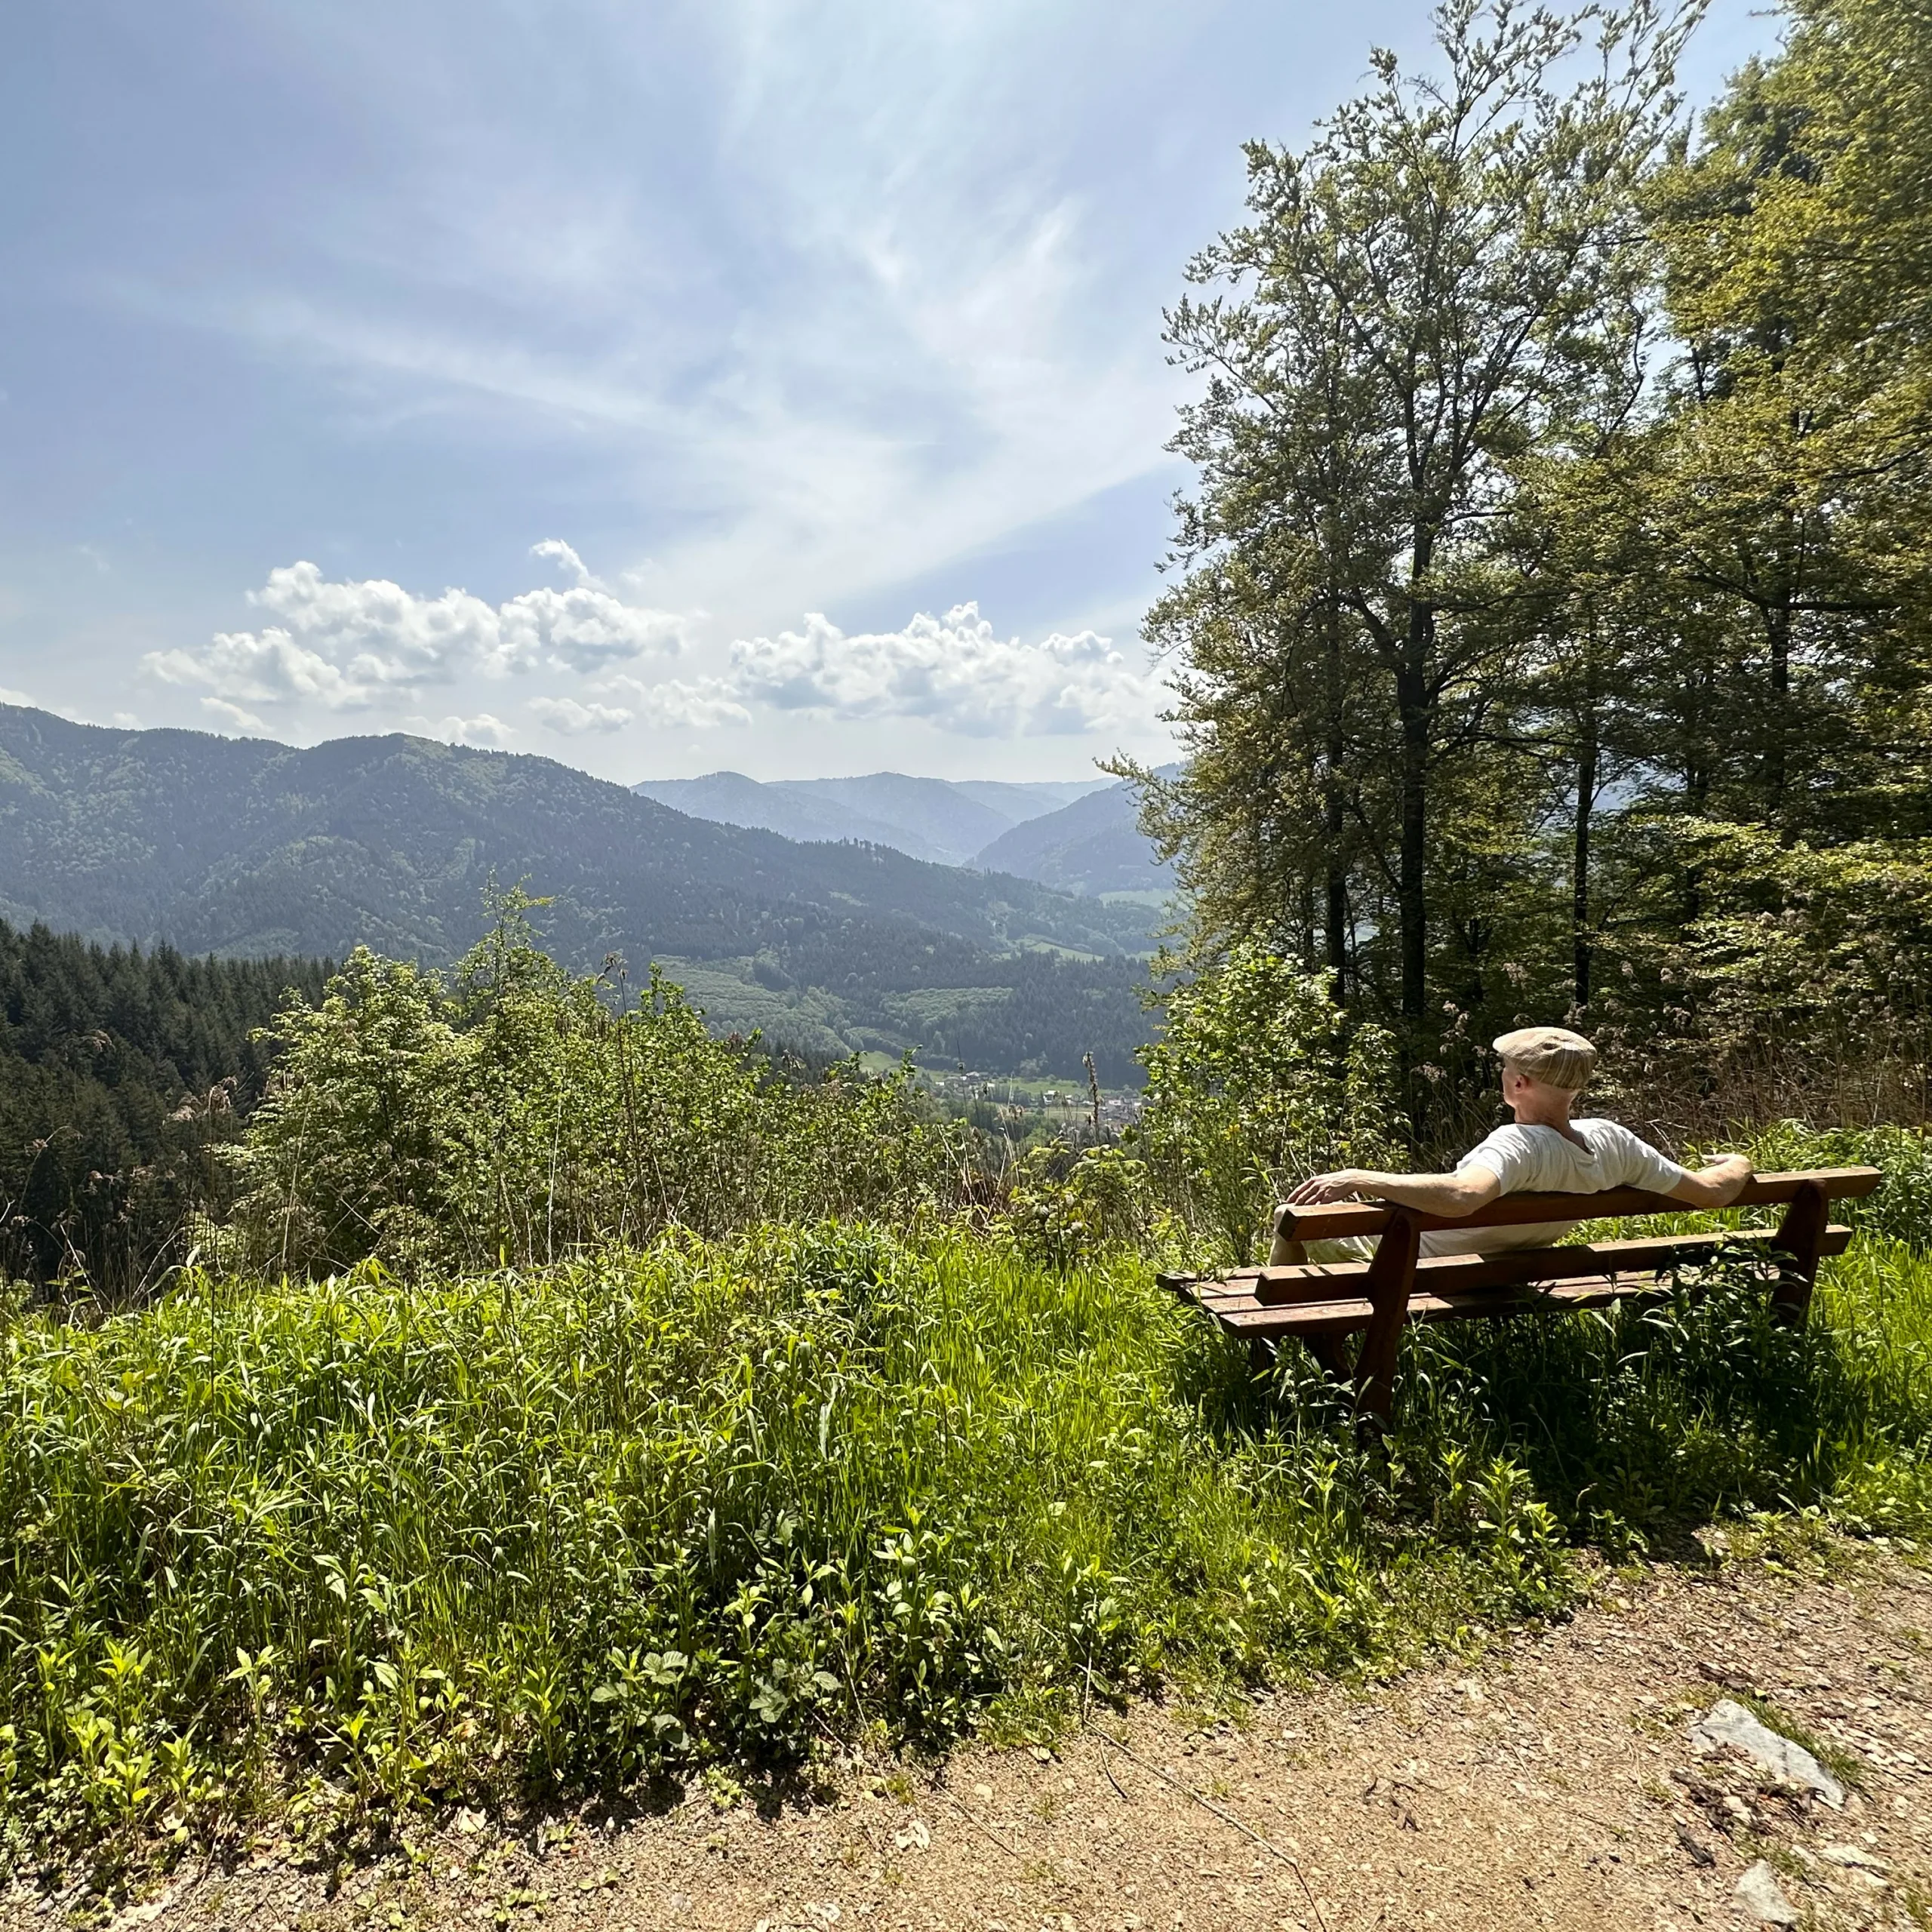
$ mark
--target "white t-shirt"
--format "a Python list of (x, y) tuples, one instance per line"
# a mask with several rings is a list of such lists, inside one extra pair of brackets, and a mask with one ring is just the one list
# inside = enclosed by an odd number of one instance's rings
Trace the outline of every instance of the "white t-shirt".
[[(1496, 1175), (1505, 1194), (1528, 1192), (1590, 1194), (1626, 1186), (1667, 1194), (1687, 1176), (1687, 1171), (1616, 1121), (1584, 1118), (1571, 1122), (1577, 1140), (1550, 1127), (1512, 1123), (1497, 1128), (1457, 1162), (1458, 1174), (1479, 1166)], [(1492, 1253), (1519, 1247), (1550, 1245), (1587, 1215), (1567, 1220), (1518, 1226), (1426, 1231), (1420, 1238), (1423, 1254)]]

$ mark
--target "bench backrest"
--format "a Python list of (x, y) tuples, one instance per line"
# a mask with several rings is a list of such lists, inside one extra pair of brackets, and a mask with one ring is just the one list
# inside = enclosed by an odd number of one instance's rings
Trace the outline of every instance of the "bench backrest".
[[(1697, 1211), (1663, 1195), (1626, 1187), (1590, 1193), (1508, 1193), (1469, 1215), (1451, 1217), (1374, 1204), (1352, 1203), (1278, 1210), (1277, 1232), (1290, 1240), (1306, 1241), (1381, 1235), (1400, 1218), (1418, 1232), (1446, 1229), (1471, 1229), (1583, 1219), (1594, 1220)], [(1807, 1195), (1820, 1200), (1861, 1198), (1873, 1192), (1882, 1180), (1881, 1171), (1869, 1166), (1759, 1174), (1746, 1186), (1730, 1204), (1737, 1207), (1793, 1203)]]
[[(1371, 1260), (1337, 1269), (1303, 1266), (1257, 1269), (1256, 1297), (1260, 1301), (1296, 1297), (1304, 1279), (1354, 1276), (1373, 1310), (1354, 1369), (1358, 1404), (1364, 1413), (1386, 1418), (1389, 1412), (1401, 1328), (1420, 1270), (1447, 1275), (1443, 1261), (1420, 1262), (1419, 1237), (1425, 1231), (1686, 1213), (1685, 1204), (1641, 1189), (1620, 1189), (1589, 1194), (1510, 1194), (1469, 1215), (1451, 1217), (1369, 1203), (1278, 1210), (1277, 1234), (1297, 1241), (1361, 1235), (1380, 1236)], [(1802, 1324), (1820, 1256), (1838, 1247), (1828, 1221), (1829, 1200), (1869, 1195), (1882, 1181), (1878, 1169), (1863, 1167), (1761, 1174), (1742, 1189), (1732, 1206), (1786, 1204), (1780, 1226), (1762, 1238), (1791, 1257), (1772, 1293), (1773, 1312), (1781, 1321)], [(1459, 1257), (1450, 1264), (1461, 1287), (1500, 1287), (1566, 1270), (1541, 1265), (1592, 1256), (1592, 1251), (1538, 1248), (1484, 1257)], [(1709, 1248), (1709, 1237), (1679, 1237), (1617, 1247), (1647, 1251), (1602, 1257), (1623, 1267), (1664, 1268), (1671, 1265), (1672, 1253)]]

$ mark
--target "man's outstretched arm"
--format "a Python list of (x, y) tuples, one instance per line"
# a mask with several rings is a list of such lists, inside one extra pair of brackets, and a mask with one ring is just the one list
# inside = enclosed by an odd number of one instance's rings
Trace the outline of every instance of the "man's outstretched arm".
[(1752, 1161), (1746, 1155), (1733, 1153), (1719, 1156), (1696, 1172), (1687, 1174), (1669, 1190), (1669, 1198), (1691, 1206), (1709, 1210), (1728, 1206), (1752, 1177), (1755, 1171)]
[(1453, 1174), (1401, 1175), (1366, 1170), (1347, 1169), (1315, 1176), (1302, 1183), (1287, 1196), (1287, 1206), (1308, 1206), (1353, 1198), (1375, 1200), (1449, 1217), (1470, 1214), (1497, 1198), (1503, 1191), (1500, 1177), (1485, 1167), (1472, 1164)]

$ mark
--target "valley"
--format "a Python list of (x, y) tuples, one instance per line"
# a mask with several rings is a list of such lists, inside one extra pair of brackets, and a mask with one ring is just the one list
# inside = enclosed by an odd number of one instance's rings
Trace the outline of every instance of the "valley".
[(19, 706), (0, 706), (0, 918), (22, 928), (39, 923), (103, 943), (169, 944), (192, 955), (343, 956), (357, 944), (438, 966), (457, 958), (485, 928), (487, 893), (520, 884), (543, 902), (539, 923), (560, 961), (641, 984), (654, 960), (685, 983), (719, 1032), (761, 1032), (768, 1046), (819, 1063), (858, 1051), (920, 1054), (999, 1073), (1074, 1075), (1090, 1051), (1109, 1085), (1131, 1081), (1148, 1019), (1139, 996), (1162, 917), (1158, 905), (1078, 895), (1020, 876), (918, 860), (884, 844), (809, 841), (694, 817), (550, 760), (394, 736), (336, 740), (306, 749), (189, 731), (107, 730)]

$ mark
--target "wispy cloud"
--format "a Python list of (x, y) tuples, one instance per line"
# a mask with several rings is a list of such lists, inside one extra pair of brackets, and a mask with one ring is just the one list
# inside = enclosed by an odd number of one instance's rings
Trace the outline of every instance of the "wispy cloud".
[(671, 679), (651, 685), (626, 675), (605, 679), (601, 688), (607, 694), (626, 697), (639, 720), (650, 726), (709, 730), (723, 726), (744, 726), (753, 721), (741, 684), (733, 678), (705, 676), (694, 680)]
[(516, 734), (515, 728), (491, 714), (486, 712), (469, 717), (451, 714), (436, 721), (418, 715), (403, 719), (404, 728), (421, 736), (435, 738), (449, 743), (498, 749), (503, 748)]
[(263, 719), (241, 706), (218, 697), (205, 697), (200, 700), (202, 709), (218, 724), (226, 726), (231, 731), (252, 735), (266, 734), (269, 728)]
[(627, 708), (608, 706), (599, 702), (583, 703), (573, 699), (546, 697), (531, 699), (525, 707), (549, 730), (565, 736), (576, 737), (590, 733), (607, 733), (620, 730), (632, 721), (633, 713)]
[[(620, 480), (672, 601), (754, 629), (918, 576), (1161, 465), (1177, 381), (1158, 352), (1157, 305), (1116, 300), (1119, 257), (1081, 165), (1078, 118), (1048, 119), (1011, 78), (1032, 53), (1064, 60), (1103, 17), (1094, 0), (1051, 20), (1013, 4), (882, 16), (866, 0), (841, 0), (811, 17), (760, 5), (721, 5), (674, 27), (641, 16), (579, 18), (575, 36), (523, 45), (519, 59), (536, 98), (568, 90), (586, 110), (571, 130), (532, 118), (497, 59), (520, 31), (503, 24), (476, 55), (322, 14), (291, 30), (318, 66), (354, 78), (358, 107), (393, 143), (393, 176), (383, 198), (327, 197), (306, 229), (310, 257), (256, 259), (196, 283), (130, 266), (113, 286), (127, 305), (246, 339), (271, 361), (304, 360), (340, 375), (342, 407), (506, 410), (546, 444), (564, 436)], [(594, 138), (595, 118), (648, 98), (657, 132), (634, 145)], [(404, 75), (428, 57), (446, 82), (432, 134)]]

